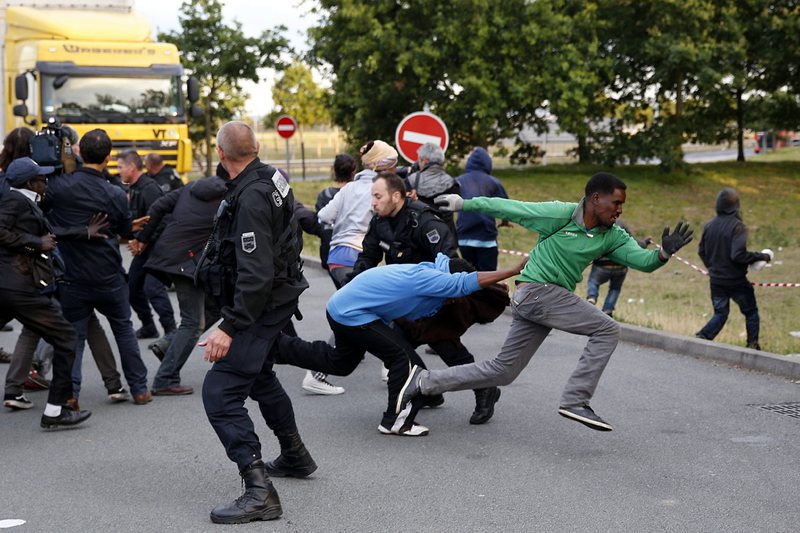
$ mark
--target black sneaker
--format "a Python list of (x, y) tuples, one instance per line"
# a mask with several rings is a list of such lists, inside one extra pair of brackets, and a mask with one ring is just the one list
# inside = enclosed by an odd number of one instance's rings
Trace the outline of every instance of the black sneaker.
[(17, 410), (30, 409), (34, 404), (25, 397), (24, 394), (17, 395), (13, 394), (5, 394), (3, 404), (4, 406), (13, 410)]
[(158, 341), (148, 345), (147, 348), (152, 351), (159, 361), (163, 361), (165, 354), (161, 346)]
[(150, 324), (141, 327), (140, 329), (136, 330), (135, 334), (137, 339), (144, 339), (159, 338), (159, 332), (154, 324)]
[(558, 413), (562, 416), (579, 422), (592, 429), (600, 431), (612, 431), (613, 427), (601, 418), (587, 405), (586, 406), (576, 407), (560, 407)]
[(128, 401), (131, 397), (127, 390), (121, 387), (117, 389), (108, 389), (108, 397), (111, 402), (116, 403), (121, 402)]
[(436, 394), (438, 395), (424, 396), (421, 407), (421, 408), (426, 409), (438, 408), (446, 402), (442, 394)]
[(493, 417), (494, 407), (500, 397), (502, 391), (497, 387), (488, 387), (490, 388), (478, 389), (475, 391), (476, 401), (475, 409), (468, 422), (474, 425), (483, 424)]
[(68, 427), (77, 425), (88, 419), (91, 415), (91, 411), (84, 410), (82, 411), (76, 411), (71, 407), (67, 405), (61, 407), (61, 414), (56, 417), (51, 417), (43, 414), (41, 419), (40, 426), (46, 429), (54, 429), (62, 427)]
[(410, 370), (409, 375), (398, 396), (396, 408), (396, 414), (400, 414), (411, 401), (422, 394), (419, 385), (421, 374), (423, 370), (418, 365), (414, 365)]

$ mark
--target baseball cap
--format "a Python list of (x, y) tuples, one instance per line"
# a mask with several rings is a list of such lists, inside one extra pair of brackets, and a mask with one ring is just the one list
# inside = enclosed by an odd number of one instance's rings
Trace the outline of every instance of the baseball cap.
[(54, 172), (55, 168), (51, 166), (40, 166), (35, 161), (28, 157), (23, 157), (14, 160), (10, 163), (5, 173), (6, 180), (11, 187), (19, 188), (29, 181), (39, 176), (49, 174)]

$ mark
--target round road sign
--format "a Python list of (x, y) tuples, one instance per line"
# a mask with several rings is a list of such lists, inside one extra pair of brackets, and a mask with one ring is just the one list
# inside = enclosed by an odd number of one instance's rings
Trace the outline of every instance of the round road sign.
[(283, 115), (278, 118), (276, 125), (276, 130), (278, 134), (283, 138), (287, 139), (293, 136), (296, 131), (298, 127), (297, 123), (294, 118), (288, 115)]
[(406, 160), (413, 163), (417, 160), (417, 152), (420, 146), (429, 142), (437, 144), (445, 151), (449, 141), (449, 135), (444, 121), (434, 114), (427, 112), (415, 112), (403, 118), (396, 129), (395, 144), (398, 151)]

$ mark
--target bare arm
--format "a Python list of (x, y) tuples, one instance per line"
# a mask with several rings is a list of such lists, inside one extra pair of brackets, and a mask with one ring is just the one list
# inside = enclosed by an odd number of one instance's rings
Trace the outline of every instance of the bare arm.
[(478, 283), (483, 288), (494, 284), (511, 277), (518, 275), (527, 263), (527, 258), (515, 267), (494, 271), (482, 272), (478, 272)]

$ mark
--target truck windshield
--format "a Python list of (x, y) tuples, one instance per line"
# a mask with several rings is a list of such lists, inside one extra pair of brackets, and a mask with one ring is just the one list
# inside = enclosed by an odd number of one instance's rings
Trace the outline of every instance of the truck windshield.
[(43, 118), (56, 117), (64, 123), (178, 123), (184, 121), (179, 77), (139, 77), (60, 75), (42, 74), (42, 100)]

